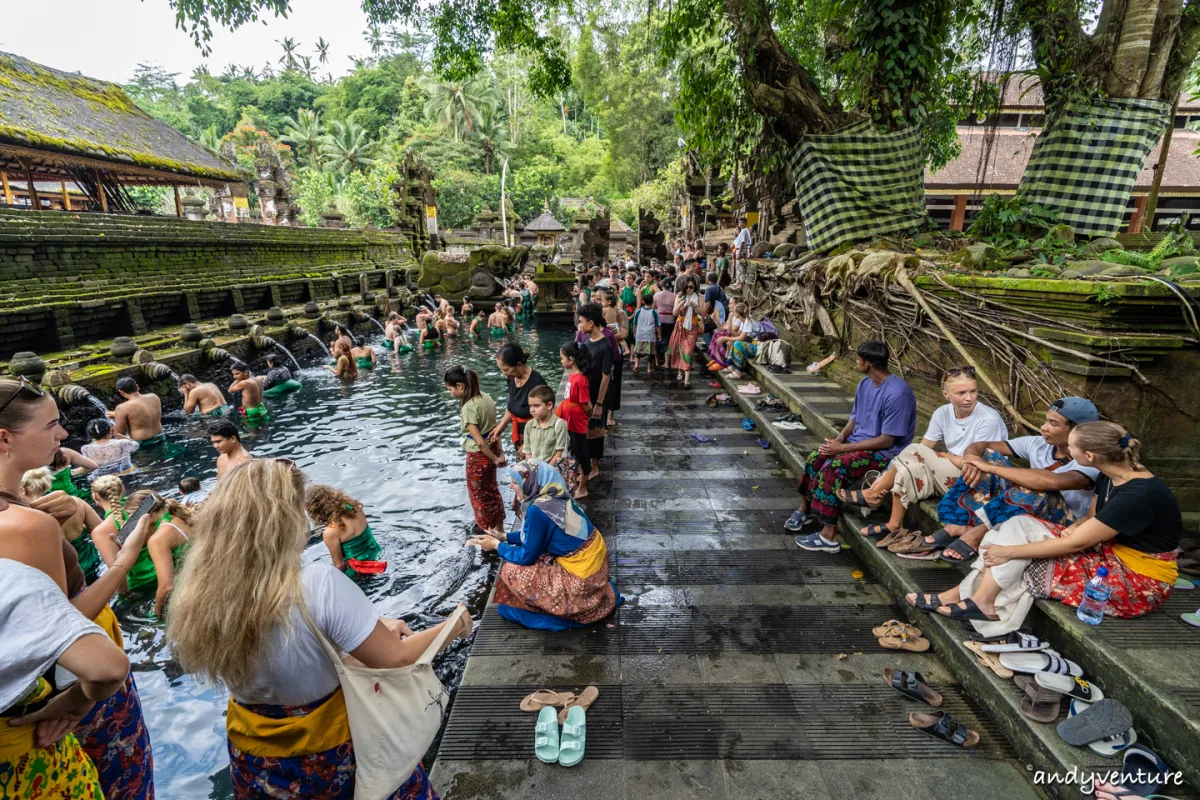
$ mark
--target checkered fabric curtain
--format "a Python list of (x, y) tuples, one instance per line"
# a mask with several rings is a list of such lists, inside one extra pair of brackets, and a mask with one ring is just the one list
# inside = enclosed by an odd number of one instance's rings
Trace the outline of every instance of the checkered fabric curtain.
[(1068, 105), (1058, 119), (1038, 136), (1020, 184), (1019, 195), (1025, 202), (1058, 209), (1060, 222), (1070, 225), (1078, 235), (1111, 235), (1119, 232), (1138, 173), (1143, 169), (1147, 156), (1167, 126), (1171, 105), (1163, 101), (1139, 99), (1109, 99), (1089, 104), (1076, 102)]
[(923, 187), (924, 159), (919, 130), (914, 127), (895, 132), (877, 132), (865, 120), (833, 134), (805, 136), (793, 151), (790, 164), (809, 245), (813, 250), (825, 250), (847, 241), (912, 229), (926, 219)]

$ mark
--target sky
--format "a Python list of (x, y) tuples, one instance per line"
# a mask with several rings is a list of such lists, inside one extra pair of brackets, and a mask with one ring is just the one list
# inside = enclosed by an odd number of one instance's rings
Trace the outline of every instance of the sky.
[(331, 44), (328, 69), (335, 77), (353, 69), (350, 57), (370, 54), (361, 32), (368, 26), (358, 0), (292, 0), (293, 12), (286, 18), (266, 17), (266, 23), (252, 23), (232, 32), (214, 27), (211, 56), (205, 60), (186, 32), (176, 29), (174, 13), (166, 0), (52, 0), (46, 3), (4, 2), (3, 23), (0, 27), (0, 52), (12, 53), (54, 68), (114, 82), (128, 82), (139, 63), (153, 63), (180, 74), (179, 81), (185, 81), (195, 67), (206, 61), (211, 72), (219, 74), (227, 64), (251, 65), (260, 70), (268, 59), (277, 65), (282, 52), (276, 41), (289, 35), (300, 43), (297, 54), (316, 57), (314, 44), (319, 36)]

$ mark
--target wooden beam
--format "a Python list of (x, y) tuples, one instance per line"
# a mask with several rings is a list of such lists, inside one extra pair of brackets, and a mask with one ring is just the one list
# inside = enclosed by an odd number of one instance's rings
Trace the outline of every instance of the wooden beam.
[(174, 194), (174, 200), (177, 217), (182, 218), (183, 216), (183, 211), (178, 183), (173, 186)]
[(0, 170), (0, 183), (2, 186), (5, 203), (9, 205), (13, 204), (14, 200), (6, 171)]
[(964, 226), (967, 207), (968, 196), (964, 194), (959, 194), (954, 196), (954, 204), (951, 216), (950, 225), (950, 230), (958, 231), (962, 231)]
[(60, 181), (61, 194), (63, 206), (63, 210), (70, 211), (71, 209), (71, 205), (65, 181)]
[[(1134, 209), (1127, 232), (1130, 234), (1138, 234), (1142, 232), (1146, 207), (1149, 199), (1148, 196), (1134, 197)], [(1153, 228), (1153, 219), (1149, 223), (1151, 232)]]
[(28, 185), (28, 191), (31, 203), (31, 207), (35, 210), (41, 210), (40, 199), (36, 187), (31, 165), (31, 162), (25, 161), (24, 163)]
[(105, 189), (101, 181), (101, 175), (99, 169), (93, 167), (93, 172), (94, 178), (97, 188), (101, 210), (104, 214), (108, 212), (108, 207)]

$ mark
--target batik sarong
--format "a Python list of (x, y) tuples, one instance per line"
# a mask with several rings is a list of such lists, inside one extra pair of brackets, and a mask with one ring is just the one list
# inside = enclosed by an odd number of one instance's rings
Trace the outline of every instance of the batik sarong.
[(468, 494), (477, 525), (484, 530), (503, 528), (505, 516), (503, 501), (499, 491), (496, 474), (496, 466), (485, 454), (477, 452), (466, 452), (466, 474)]
[(804, 474), (800, 480), (798, 490), (809, 500), (809, 513), (823, 525), (835, 525), (840, 515), (840, 502), (837, 496), (837, 490), (848, 486), (872, 470), (885, 470), (890, 458), (878, 451), (851, 451), (829, 456), (813, 451), (807, 461)]
[[(1060, 493), (1029, 490), (993, 474), (985, 474), (977, 487), (973, 488), (959, 478), (940, 501), (938, 507), (938, 519), (944, 525), (974, 526), (985, 523), (980, 514), (981, 509), (990, 528), (996, 528), (1009, 519), (1022, 515), (1031, 516), (1047, 522), (1064, 525), (1075, 521), (1075, 516)], [(1010, 459), (990, 449), (983, 456), (987, 462), (1005, 467), (1011, 466)]]

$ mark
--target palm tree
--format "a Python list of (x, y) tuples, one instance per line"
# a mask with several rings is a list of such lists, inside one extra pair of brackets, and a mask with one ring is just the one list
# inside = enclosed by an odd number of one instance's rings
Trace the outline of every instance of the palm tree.
[(297, 41), (291, 37), (286, 37), (281, 40), (277, 40), (284, 52), (284, 56), (280, 59), (280, 63), (284, 66), (284, 71), (294, 70), (298, 67), (295, 55), (298, 45)]
[(495, 156), (505, 154), (514, 149), (514, 145), (509, 139), (506, 121), (502, 119), (498, 106), (492, 103), (487, 103), (481, 108), (478, 122), (474, 131), (474, 136), (484, 149), (484, 158), (485, 174), (491, 175)]
[(440, 121), (444, 127), (453, 130), (455, 141), (460, 141), (460, 132), (474, 133), (480, 119), (481, 108), (490, 98), (489, 91), (479, 79), (471, 79), (465, 82), (446, 81), (426, 76), (421, 78), (421, 84), (430, 97), (424, 108), (425, 117), (433, 121)]
[(373, 55), (377, 55), (381, 50), (385, 43), (382, 34), (378, 25), (372, 24), (362, 32), (365, 40), (368, 44)]
[(218, 130), (216, 122), (200, 133), (198, 140), (201, 145), (214, 152), (219, 152), (222, 142), (222, 137)]
[(314, 69), (311, 57), (307, 56), (300, 56), (300, 63), (302, 66), (302, 70), (305, 76), (308, 80), (313, 81)]
[(322, 68), (327, 68), (329, 60), (329, 49), (330, 45), (323, 37), (319, 37), (316, 46), (317, 61)]
[(328, 139), (320, 121), (319, 114), (311, 110), (302, 108), (298, 110), (295, 118), (288, 117), (283, 120), (284, 133), (279, 140), (293, 146), (307, 167), (315, 169), (319, 167), (321, 156), (321, 149)]
[(326, 166), (345, 175), (355, 170), (369, 168), (374, 162), (372, 156), (378, 143), (369, 139), (367, 132), (363, 127), (353, 122), (334, 121), (330, 132), (325, 141), (320, 147), (320, 151), (324, 158)]

